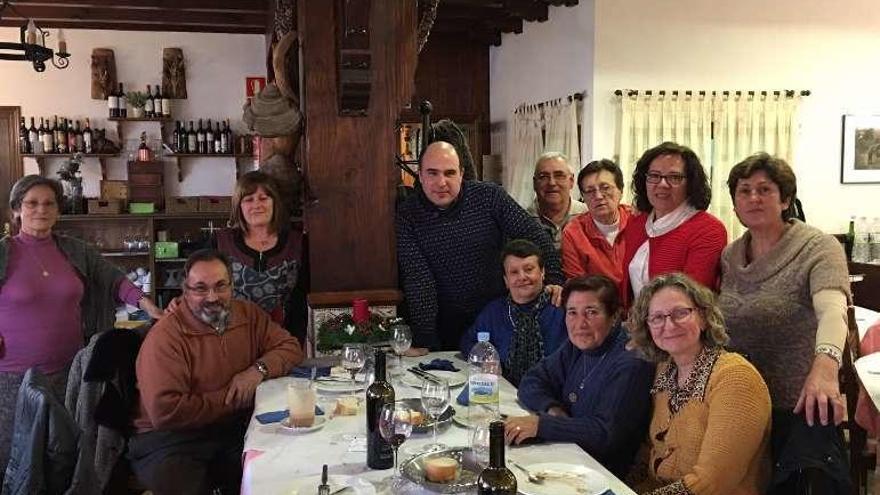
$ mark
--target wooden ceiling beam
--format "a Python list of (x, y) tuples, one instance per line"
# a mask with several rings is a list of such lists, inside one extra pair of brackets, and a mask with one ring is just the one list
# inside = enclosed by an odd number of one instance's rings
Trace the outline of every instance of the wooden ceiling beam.
[(168, 9), (149, 9), (131, 8), (121, 9), (97, 7), (63, 7), (43, 5), (39, 6), (27, 6), (15, 5), (15, 11), (4, 12), (3, 20), (17, 20), (21, 23), (28, 19), (33, 19), (39, 24), (45, 24), (51, 21), (73, 21), (86, 23), (117, 22), (125, 22), (165, 24), (195, 24), (237, 26), (265, 26), (266, 18), (264, 13), (219, 12), (207, 11), (183, 11)]
[(538, 0), (504, 0), (505, 6), (511, 14), (521, 17), (527, 21), (534, 21), (543, 22), (548, 19), (548, 5)]
[[(139, 23), (122, 20), (118, 22), (82, 22), (67, 20), (50, 20), (41, 22), (40, 26), (44, 28), (85, 29), (131, 31), (189, 32), (248, 34), (265, 34), (266, 29), (265, 25), (257, 26), (237, 26), (209, 25), (197, 23), (188, 24), (180, 23)], [(7, 27), (19, 27), (23, 24), (20, 20), (10, 21), (5, 18), (0, 21), (0, 26)]]
[(47, 5), (81, 7), (108, 7), (127, 8), (131, 7), (155, 9), (206, 9), (214, 11), (221, 10), (267, 12), (269, 5), (267, 0), (65, 0), (26, 0), (12, 2), (13, 7), (39, 5)]

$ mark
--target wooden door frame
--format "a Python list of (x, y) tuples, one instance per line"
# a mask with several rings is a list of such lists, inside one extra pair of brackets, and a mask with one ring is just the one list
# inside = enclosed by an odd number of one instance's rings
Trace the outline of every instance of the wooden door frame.
[(0, 106), (0, 119), (9, 120), (9, 125), (6, 138), (9, 144), (9, 150), (0, 150), (0, 166), (4, 170), (0, 170), (0, 235), (3, 231), (4, 224), (11, 221), (11, 211), (8, 211), (9, 196), (12, 185), (23, 176), (24, 169), (18, 146), (19, 142), (18, 130), (21, 116), (21, 106)]

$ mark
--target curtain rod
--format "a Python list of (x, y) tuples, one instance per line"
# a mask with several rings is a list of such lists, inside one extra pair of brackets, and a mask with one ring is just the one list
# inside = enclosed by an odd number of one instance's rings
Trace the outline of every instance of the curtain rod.
[[(720, 94), (724, 96), (729, 96), (732, 94), (739, 96), (746, 94), (749, 96), (754, 96), (759, 93), (762, 97), (772, 93), (775, 96), (781, 96), (783, 91), (779, 90), (771, 91), (710, 91), (701, 90), (697, 91), (688, 90), (684, 91), (675, 90), (671, 91), (661, 90), (656, 92), (660, 96), (665, 96), (667, 92), (674, 96), (678, 96), (680, 92), (687, 96), (691, 96), (696, 93), (700, 96), (705, 96), (710, 93), (713, 96)], [(638, 96), (640, 92), (639, 90), (618, 90), (613, 91), (616, 96), (623, 96), (624, 91), (626, 91), (627, 96)], [(797, 90), (784, 90), (785, 96), (790, 98), (796, 96)], [(811, 90), (801, 90), (799, 93), (800, 96), (810, 96)], [(641, 93), (647, 96), (652, 96), (655, 91), (649, 90), (643, 90)]]
[(553, 102), (565, 98), (569, 101), (577, 100), (582, 101), (586, 93), (585, 91), (574, 93), (565, 97), (557, 98), (538, 103), (528, 104), (523, 103), (518, 106), (515, 113), (522, 109), (527, 108), (534, 107), (541, 108), (552, 103)]

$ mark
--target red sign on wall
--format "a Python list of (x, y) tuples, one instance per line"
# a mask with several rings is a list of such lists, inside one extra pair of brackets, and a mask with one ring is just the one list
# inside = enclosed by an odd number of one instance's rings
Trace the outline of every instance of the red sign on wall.
[(258, 93), (266, 86), (266, 77), (246, 77), (246, 96), (250, 98), (254, 97)]

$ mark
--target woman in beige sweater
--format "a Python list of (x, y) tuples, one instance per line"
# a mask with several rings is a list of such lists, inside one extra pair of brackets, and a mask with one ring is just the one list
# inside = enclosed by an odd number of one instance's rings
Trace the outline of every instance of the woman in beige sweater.
[(637, 492), (655, 495), (757, 495), (763, 492), (769, 478), (770, 397), (766, 386), (755, 368), (738, 354), (724, 351), (722, 347), (728, 340), (713, 293), (681, 273), (657, 276), (640, 293), (628, 321), (634, 347), (650, 360), (660, 363), (652, 390), (654, 409), (649, 431), (650, 452), (647, 467), (647, 478), (636, 485)]

